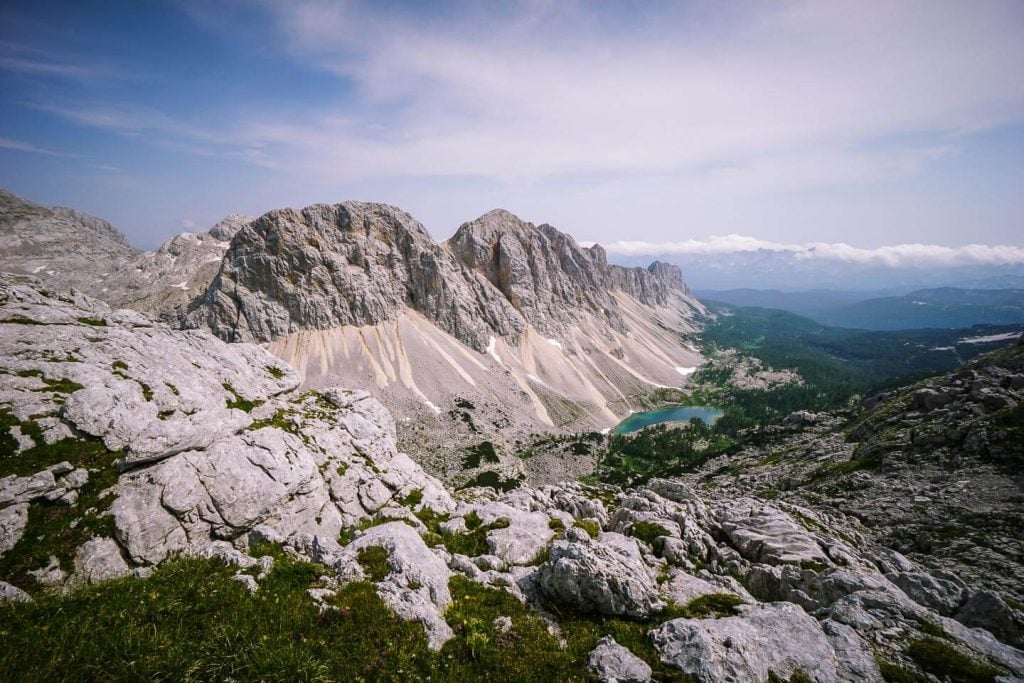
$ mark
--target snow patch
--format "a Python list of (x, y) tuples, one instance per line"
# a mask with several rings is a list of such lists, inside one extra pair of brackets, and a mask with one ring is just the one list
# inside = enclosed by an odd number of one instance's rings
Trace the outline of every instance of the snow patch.
[(1009, 333), (1004, 333), (992, 335), (963, 338), (957, 343), (966, 344), (977, 344), (1001, 341), (1010, 340), (1017, 338), (1021, 336), (1021, 332), (1007, 332)]
[(546, 383), (538, 377), (530, 373), (527, 373), (527, 378), (532, 381), (539, 384), (547, 386), (546, 385)]
[(434, 412), (439, 415), (442, 412), (440, 407), (435, 404), (429, 400), (424, 400), (425, 405)]
[(547, 341), (554, 346), (555, 346), (561, 350), (563, 349), (563, 347), (560, 341), (556, 339), (552, 338), (550, 338), (545, 341)]
[(178, 288), (184, 291), (188, 290), (187, 284), (187, 280), (178, 284), (172, 285), (169, 286), (173, 288)]
[(691, 375), (696, 371), (697, 367), (688, 367), (676, 366), (674, 369), (681, 375), (685, 377)]
[(600, 431), (600, 433), (605, 435), (609, 433), (611, 430), (611, 428), (610, 427), (606, 427)]
[(494, 336), (490, 336), (486, 350), (486, 352), (490, 355), (500, 364), (502, 364), (501, 358), (496, 351), (496, 339)]
[(34, 274), (38, 273), (46, 268), (46, 265), (41, 265), (43, 266), (39, 266), (32, 270), (33, 275)]

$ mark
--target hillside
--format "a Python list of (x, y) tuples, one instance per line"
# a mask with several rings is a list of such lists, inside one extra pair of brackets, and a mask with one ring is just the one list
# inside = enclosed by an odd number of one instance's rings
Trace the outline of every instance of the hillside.
[[(356, 679), (366, 678), (565, 680), (763, 680), (866, 681), (923, 679), (924, 674), (981, 681), (1024, 674), (1024, 657), (1004, 624), (1020, 615), (998, 594), (929, 570), (874, 541), (873, 527), (827, 506), (795, 503), (658, 479), (632, 489), (571, 483), (498, 493), (481, 488), (456, 497), (395, 447), (394, 422), (379, 401), (342, 387), (303, 392), (297, 373), (257, 346), (225, 343), (203, 331), (178, 331), (84, 297), (55, 295), (29, 279), (2, 276), (0, 285), (2, 431), (0, 459), (0, 631), (0, 672), (18, 672), (20, 680), (67, 679), (92, 670), (114, 678)], [(978, 394), (1018, 401), (1011, 386)], [(943, 602), (952, 584), (960, 591), (954, 608)]]

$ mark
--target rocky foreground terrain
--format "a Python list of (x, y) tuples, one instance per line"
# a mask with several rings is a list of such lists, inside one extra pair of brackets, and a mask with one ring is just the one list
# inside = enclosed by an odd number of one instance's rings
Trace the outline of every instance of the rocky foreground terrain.
[[(529, 667), (512, 678), (550, 679), (748, 681), (1004, 681), (1024, 679), (1024, 653), (1020, 649), (1020, 574), (1005, 574), (1002, 587), (991, 570), (982, 582), (926, 559), (916, 531), (904, 554), (883, 544), (915, 509), (951, 497), (956, 484), (942, 466), (970, 451), (995, 467), (1006, 452), (1019, 459), (1017, 421), (1001, 432), (972, 421), (1019, 405), (1018, 371), (1004, 372), (1002, 359), (890, 398), (853, 429), (864, 440), (856, 454), (812, 429), (784, 437), (805, 440), (806, 459), (845, 476), (832, 491), (772, 479), (769, 469), (719, 473), (708, 480), (656, 480), (630, 490), (574, 483), (522, 488), (497, 496), (491, 489), (468, 489), (455, 496), (396, 447), (395, 424), (385, 407), (365, 393), (340, 387), (302, 390), (297, 372), (258, 346), (225, 343), (205, 331), (180, 331), (77, 294), (55, 294), (28, 277), (0, 278), (0, 589), (3, 623), (25, 623), (35, 606), (69, 616), (76, 600), (99, 600), (104, 582), (119, 581), (119, 595), (143, 586), (139, 604), (118, 609), (122, 621), (164, 589), (163, 574), (193, 555), (228, 565), (240, 591), (270, 595), (300, 562), (316, 563), (293, 601), (264, 603), (261, 618), (304, 609), (321, 611), (323, 630), (367, 617), (344, 601), (354, 587), (366, 587), (399, 619), (413, 623), (440, 668), (463, 656), (485, 672), (488, 659), (510, 650)], [(8, 674), (23, 680), (45, 678), (31, 670), (60, 670), (45, 657), (28, 663), (0, 645)], [(541, 641), (573, 654), (559, 675), (530, 658)], [(922, 491), (900, 488), (919, 464), (935, 468), (936, 478)], [(886, 481), (873, 491), (853, 484), (872, 477), (877, 449), (884, 451)], [(49, 625), (36, 631), (4, 630), (5, 642), (45, 639)], [(962, 436), (930, 430), (938, 413), (962, 426)], [(475, 618), (462, 618), (477, 589), (487, 589)], [(86, 656), (61, 639), (48, 656)], [(235, 666), (260, 652), (258, 643), (238, 650)], [(982, 507), (1002, 494), (977, 490), (973, 495)], [(905, 510), (904, 516), (876, 517), (872, 510)], [(192, 677), (209, 654), (193, 653)], [(343, 646), (353, 654), (366, 644), (356, 638)], [(370, 648), (405, 652), (398, 641)], [(102, 654), (112, 667), (120, 652)]]

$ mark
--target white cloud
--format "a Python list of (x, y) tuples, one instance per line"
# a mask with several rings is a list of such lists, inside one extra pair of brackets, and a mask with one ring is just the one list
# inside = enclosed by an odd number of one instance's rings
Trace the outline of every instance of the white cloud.
[(195, 229), (197, 225), (195, 221), (190, 218), (183, 218), (180, 222), (181, 228), (187, 231), (191, 231)]
[(9, 138), (0, 137), (0, 148), (45, 155), (57, 157), (72, 157), (77, 156), (72, 154), (40, 147), (30, 143)]
[(842, 243), (813, 242), (801, 244), (788, 244), (763, 240), (747, 236), (731, 234), (722, 236), (712, 236), (705, 240), (691, 240), (676, 242), (619, 241), (603, 245), (609, 253), (627, 256), (703, 256), (756, 251), (789, 252), (799, 260), (829, 260), (871, 265), (882, 265), (892, 267), (944, 267), (966, 265), (1008, 265), (1024, 263), (1024, 247), (1001, 245), (997, 246), (974, 244), (957, 247), (950, 247), (931, 244), (897, 244), (870, 249), (856, 247)]

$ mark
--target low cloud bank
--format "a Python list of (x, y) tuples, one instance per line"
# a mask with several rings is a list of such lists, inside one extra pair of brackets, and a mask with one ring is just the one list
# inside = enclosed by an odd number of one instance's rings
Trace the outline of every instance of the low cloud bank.
[(1024, 246), (972, 244), (956, 247), (920, 243), (891, 245), (870, 249), (855, 247), (848, 244), (816, 242), (800, 244), (774, 242), (741, 235), (731, 234), (722, 236), (711, 236), (704, 240), (691, 240), (671, 242), (618, 241), (603, 245), (609, 253), (627, 256), (705, 256), (758, 251), (789, 252), (798, 260), (818, 259), (894, 267), (923, 267), (975, 265), (1008, 265), (1024, 263)]

